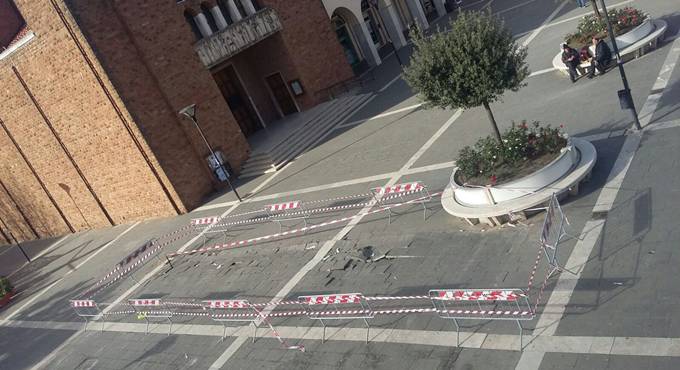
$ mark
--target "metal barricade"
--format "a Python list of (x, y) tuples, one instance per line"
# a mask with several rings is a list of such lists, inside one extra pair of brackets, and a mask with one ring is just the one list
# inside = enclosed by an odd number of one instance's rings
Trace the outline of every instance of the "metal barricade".
[(546, 210), (546, 214), (539, 239), (549, 265), (551, 269), (548, 274), (548, 278), (557, 271), (568, 271), (558, 262), (558, 246), (565, 236), (575, 237), (567, 233), (566, 229), (569, 224), (567, 217), (562, 210), (556, 195), (553, 193), (550, 199), (548, 206)]
[(204, 300), (202, 303), (203, 310), (210, 310), (210, 316), (213, 321), (220, 322), (223, 326), (223, 334), (220, 341), (225, 340), (227, 327), (226, 323), (231, 322), (249, 322), (253, 327), (253, 334), (252, 341), (255, 342), (257, 331), (257, 321), (259, 317), (259, 312), (246, 300)]
[(129, 299), (128, 303), (137, 315), (139, 319), (143, 318), (146, 322), (146, 327), (145, 334), (148, 334), (149, 325), (152, 320), (156, 322), (167, 321), (170, 323), (168, 334), (169, 336), (172, 332), (172, 324), (173, 310), (169, 307), (160, 299), (154, 298), (156, 299)]
[(289, 201), (289, 202), (266, 205), (264, 209), (269, 218), (273, 222), (278, 223), (280, 233), (282, 230), (283, 222), (303, 219), (305, 229), (307, 226), (307, 219), (310, 215), (309, 211), (304, 208), (302, 201)]
[(528, 297), (522, 289), (431, 289), (428, 294), (436, 311), (441, 318), (453, 320), (457, 331), (457, 345), (460, 346), (460, 328), (458, 320), (515, 320), (519, 329), (520, 339), (520, 351), (523, 347), (523, 328), (520, 321), (530, 320), (534, 319), (534, 313), (529, 302)]
[[(427, 213), (427, 208), (426, 203), (431, 201), (432, 197), (426, 185), (419, 181), (414, 182), (398, 184), (390, 186), (378, 187), (370, 189), (372, 193), (377, 205), (384, 206), (388, 206), (390, 200), (398, 199), (402, 202), (407, 202), (406, 196), (417, 194), (424, 194), (423, 198), (416, 200), (423, 206), (423, 218), (426, 219)], [(391, 218), (392, 212), (390, 208), (387, 208), (388, 214), (388, 223), (391, 223)]]
[(97, 304), (94, 300), (70, 300), (69, 302), (71, 307), (75, 310), (76, 315), (84, 319), (86, 323), (85, 326), (85, 330), (87, 330), (87, 327), (90, 321), (94, 321), (100, 319), (102, 324), (101, 329), (103, 333), (105, 321), (103, 313)]
[(360, 293), (351, 293), (347, 294), (311, 295), (297, 297), (298, 301), (303, 307), (308, 318), (315, 320), (319, 320), (323, 326), (322, 344), (325, 340), (326, 324), (323, 320), (347, 320), (362, 319), (367, 327), (366, 344), (369, 340), (370, 326), (367, 320), (374, 318), (375, 314), (365, 297)]
[(203, 245), (204, 247), (208, 240), (208, 234), (223, 234), (226, 243), (228, 239), (228, 232), (230, 228), (233, 224), (228, 223), (224, 220), (217, 216), (209, 216), (211, 217), (196, 218), (190, 220), (190, 224), (195, 232), (200, 232), (203, 240)]

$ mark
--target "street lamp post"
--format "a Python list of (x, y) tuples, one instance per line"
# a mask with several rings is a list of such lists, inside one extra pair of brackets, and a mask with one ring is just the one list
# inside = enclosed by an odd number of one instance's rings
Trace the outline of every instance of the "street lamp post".
[(212, 157), (216, 162), (219, 168), (224, 172), (226, 180), (231, 189), (237, 198), (240, 203), (242, 200), (236, 189), (232, 184), (229, 178), (230, 176), (229, 172), (226, 169), (220, 158), (216, 156), (215, 152), (207, 140), (204, 134), (197, 121), (196, 114), (197, 108), (196, 104), (192, 104), (180, 110), (179, 113), (185, 116), (191, 120), (195, 126), (199, 133), (203, 141), (207, 147)]
[(641, 127), (636, 109), (631, 94), (629, 85), (626, 76), (623, 64), (615, 38), (612, 25), (605, 4), (605, 0), (601, 0), (602, 8), (607, 26), (608, 32), (616, 58), (619, 71), (624, 88), (618, 92), (622, 108), (626, 108), (631, 112), (634, 123), (637, 130), (641, 130)]

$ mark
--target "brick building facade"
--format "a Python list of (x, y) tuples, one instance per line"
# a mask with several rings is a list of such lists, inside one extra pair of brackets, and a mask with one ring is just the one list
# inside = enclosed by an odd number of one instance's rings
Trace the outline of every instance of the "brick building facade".
[(81, 230), (182, 213), (198, 206), (205, 196), (221, 186), (206, 162), (209, 154), (194, 127), (176, 112), (194, 102), (198, 107), (198, 120), (210, 142), (237, 172), (250, 153), (246, 136), (288, 114), (311, 107), (324, 100), (322, 90), (353, 75), (320, 0), (222, 0), (218, 1), (128, 0), (0, 0), (0, 183), (0, 242), (11, 242), (10, 232), (18, 241), (53, 236)]

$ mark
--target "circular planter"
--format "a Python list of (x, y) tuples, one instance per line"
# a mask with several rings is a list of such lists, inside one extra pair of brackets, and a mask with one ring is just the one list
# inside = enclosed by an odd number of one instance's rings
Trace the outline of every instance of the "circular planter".
[[(664, 20), (649, 18), (635, 28), (624, 34), (616, 37), (617, 45), (619, 49), (620, 55), (624, 58), (631, 55), (637, 55), (637, 51), (650, 43), (654, 43), (657, 39), (662, 38), (668, 25)], [(552, 61), (553, 68), (568, 75), (568, 68), (561, 60), (562, 51), (560, 47), (560, 51), (555, 56)], [(588, 47), (593, 54), (594, 52), (592, 45)], [(610, 47), (612, 46), (607, 38), (606, 42)]]
[(568, 174), (579, 161), (579, 157), (577, 152), (574, 147), (573, 143), (569, 139), (567, 146), (561, 150), (560, 155), (546, 166), (528, 176), (497, 186), (481, 187), (473, 187), (460, 184), (456, 181), (455, 176), (457, 168), (453, 171), (451, 184), (452, 184), (454, 197), (457, 202), (463, 205), (474, 207), (475, 206), (486, 206), (501, 203), (522, 197), (536, 192), (548, 186)]
[(615, 38), (617, 45), (619, 49), (624, 49), (629, 46), (651, 34), (655, 29), (652, 19), (648, 17), (644, 22), (635, 28), (626, 33)]

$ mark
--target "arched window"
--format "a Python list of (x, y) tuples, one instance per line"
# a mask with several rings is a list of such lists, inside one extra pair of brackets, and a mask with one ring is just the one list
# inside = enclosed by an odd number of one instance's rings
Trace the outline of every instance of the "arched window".
[(187, 8), (184, 12), (184, 16), (186, 20), (187, 23), (189, 24), (193, 34), (194, 34), (196, 40), (200, 40), (202, 37), (202, 35), (198, 27), (198, 26), (194, 20), (194, 16), (195, 12)]
[(219, 29), (213, 16), (210, 10), (211, 6), (207, 3), (203, 2), (200, 7), (202, 12), (206, 18), (208, 22), (208, 24), (213, 32), (217, 32)]

